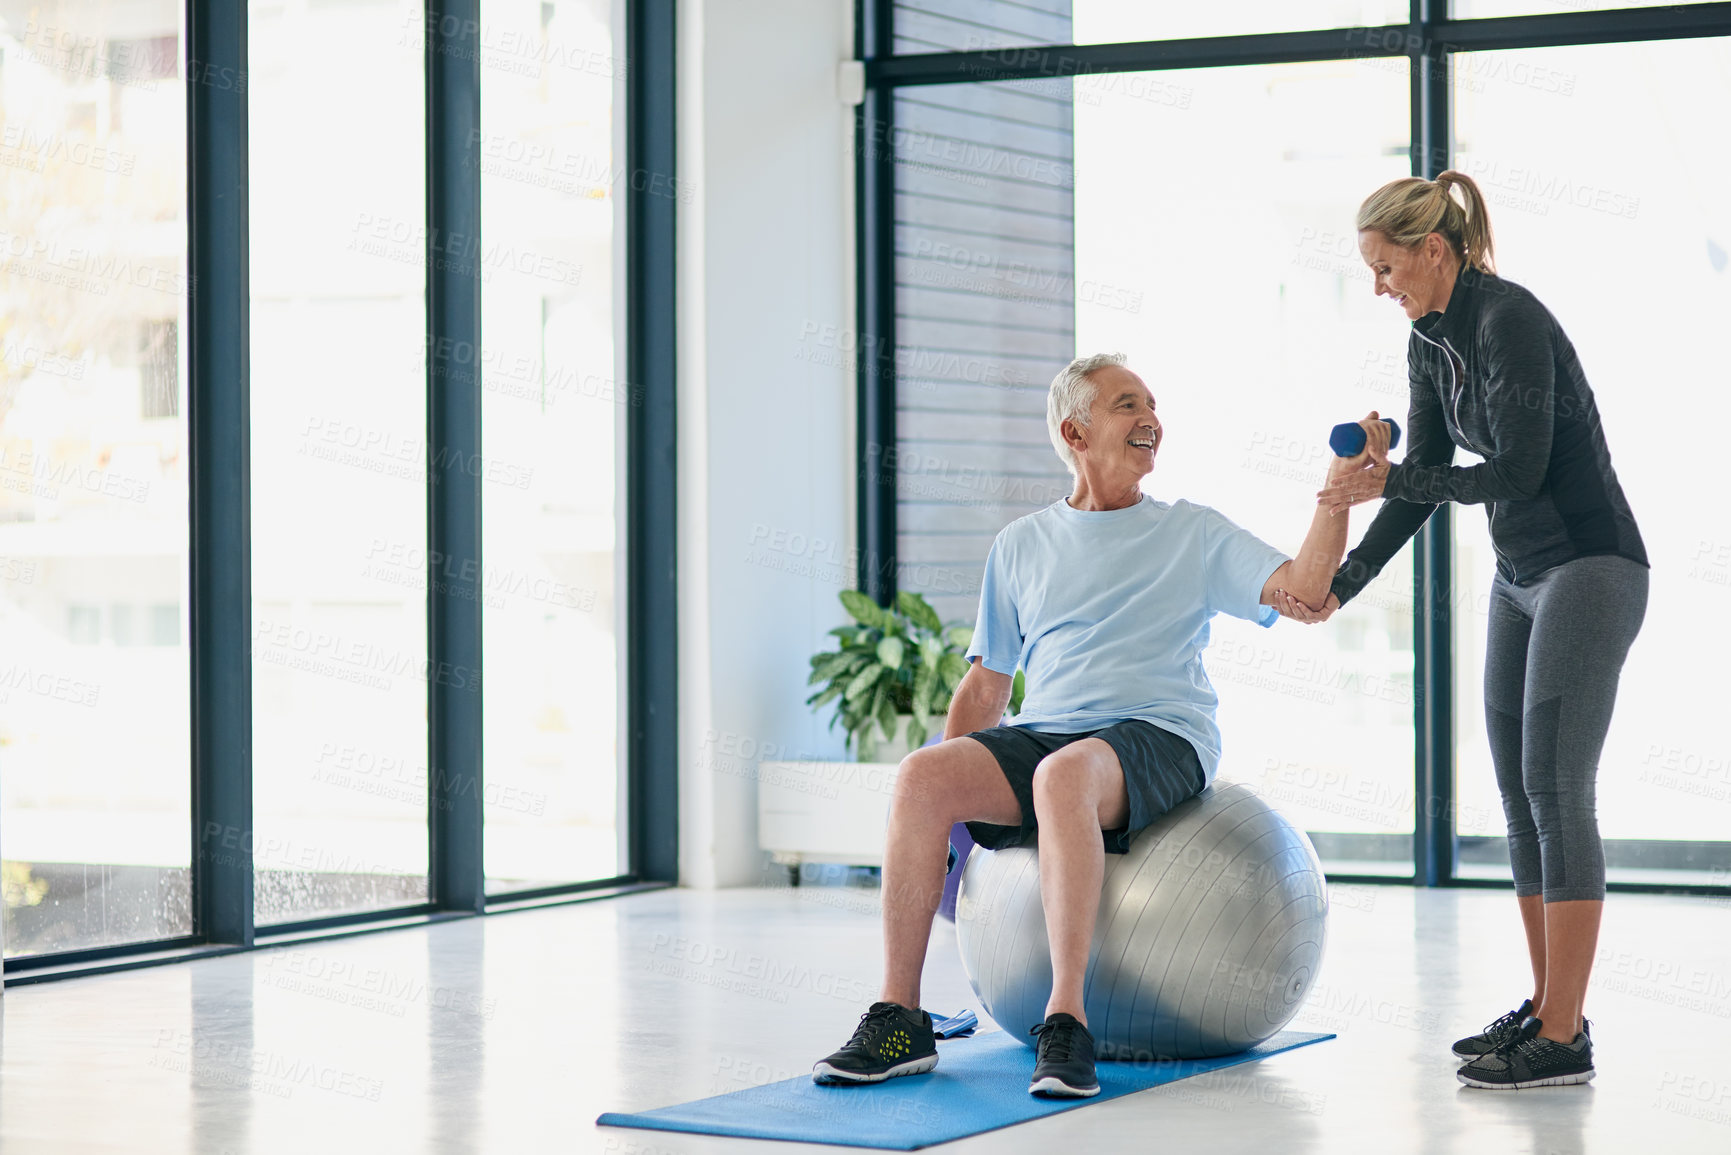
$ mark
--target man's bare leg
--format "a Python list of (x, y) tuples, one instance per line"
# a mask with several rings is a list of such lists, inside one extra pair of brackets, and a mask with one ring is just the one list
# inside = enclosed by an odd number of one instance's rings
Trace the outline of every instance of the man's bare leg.
[(1066, 1011), (1086, 1026), (1083, 992), (1089, 948), (1096, 921), (1103, 878), (1105, 853), (1101, 831), (1126, 825), (1129, 799), (1117, 753), (1106, 741), (1094, 737), (1071, 743), (1043, 759), (1035, 771), (1033, 786), (1038, 826), (1041, 894), (1051, 950), (1054, 980), (1045, 1015)]
[(881, 880), (884, 939), (884, 978), (880, 999), (916, 1010), (919, 1006), (922, 970), (935, 914), (943, 894), (949, 830), (957, 821), (979, 821), (1016, 827), (1022, 821), (1020, 805), (995, 757), (982, 743), (964, 735), (910, 753), (901, 764), (891, 805)]

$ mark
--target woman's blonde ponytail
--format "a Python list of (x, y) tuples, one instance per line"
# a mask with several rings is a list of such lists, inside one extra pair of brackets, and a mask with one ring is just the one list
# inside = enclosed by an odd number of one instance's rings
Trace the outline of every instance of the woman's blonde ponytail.
[[(1403, 248), (1415, 248), (1432, 231), (1442, 235), (1465, 266), (1493, 274), (1493, 238), (1483, 195), (1471, 177), (1454, 170), (1446, 170), (1434, 182), (1415, 177), (1401, 178), (1384, 185), (1362, 203), (1356, 222), (1357, 230), (1379, 232)], [(1450, 188), (1459, 188), (1463, 196), (1460, 202), (1450, 195)]]
[(1435, 183), (1446, 191), (1451, 188), (1461, 189), (1464, 208), (1459, 240), (1464, 262), (1470, 267), (1489, 273), (1494, 273), (1493, 252), (1493, 237), (1485, 201), (1477, 184), (1470, 176), (1455, 170), (1445, 170), (1438, 175)]

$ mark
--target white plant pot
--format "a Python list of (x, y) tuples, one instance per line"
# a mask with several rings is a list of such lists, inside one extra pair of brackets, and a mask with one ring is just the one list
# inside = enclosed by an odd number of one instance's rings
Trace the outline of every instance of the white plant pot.
[[(912, 714), (902, 714), (897, 716), (893, 737), (885, 739), (880, 725), (875, 722), (864, 731), (858, 740), (857, 759), (862, 762), (892, 763), (897, 764), (910, 752), (907, 733), (909, 724), (913, 719)], [(927, 739), (933, 734), (942, 734), (946, 714), (934, 714), (929, 716)]]

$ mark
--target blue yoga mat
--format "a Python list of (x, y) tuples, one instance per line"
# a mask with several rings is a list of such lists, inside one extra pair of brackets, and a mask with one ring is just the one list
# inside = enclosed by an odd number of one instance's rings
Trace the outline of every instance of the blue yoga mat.
[(1258, 1060), (1288, 1050), (1332, 1038), (1334, 1034), (1286, 1031), (1247, 1051), (1220, 1058), (1141, 1064), (1100, 1062), (1096, 1070), (1101, 1092), (1090, 1098), (1050, 1099), (1029, 1095), (1027, 1088), (1034, 1065), (1034, 1052), (1000, 1030), (984, 1034), (940, 1041), (938, 1067), (931, 1073), (860, 1085), (821, 1085), (804, 1076), (642, 1113), (604, 1113), (596, 1122), (601, 1125), (899, 1150), (912, 1150), (985, 1132), (1170, 1083), (1191, 1076)]

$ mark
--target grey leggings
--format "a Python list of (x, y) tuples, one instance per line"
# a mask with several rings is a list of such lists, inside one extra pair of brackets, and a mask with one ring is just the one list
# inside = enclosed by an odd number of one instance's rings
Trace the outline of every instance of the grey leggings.
[(1648, 596), (1648, 567), (1617, 555), (1582, 557), (1548, 570), (1521, 587), (1496, 577), (1490, 599), (1484, 693), (1487, 735), (1507, 821), (1510, 856), (1516, 896), (1542, 895), (1544, 902), (1604, 899), (1606, 870), (1596, 816), (1595, 785), (1599, 759), (1612, 714), (1621, 667), (1643, 620)]

